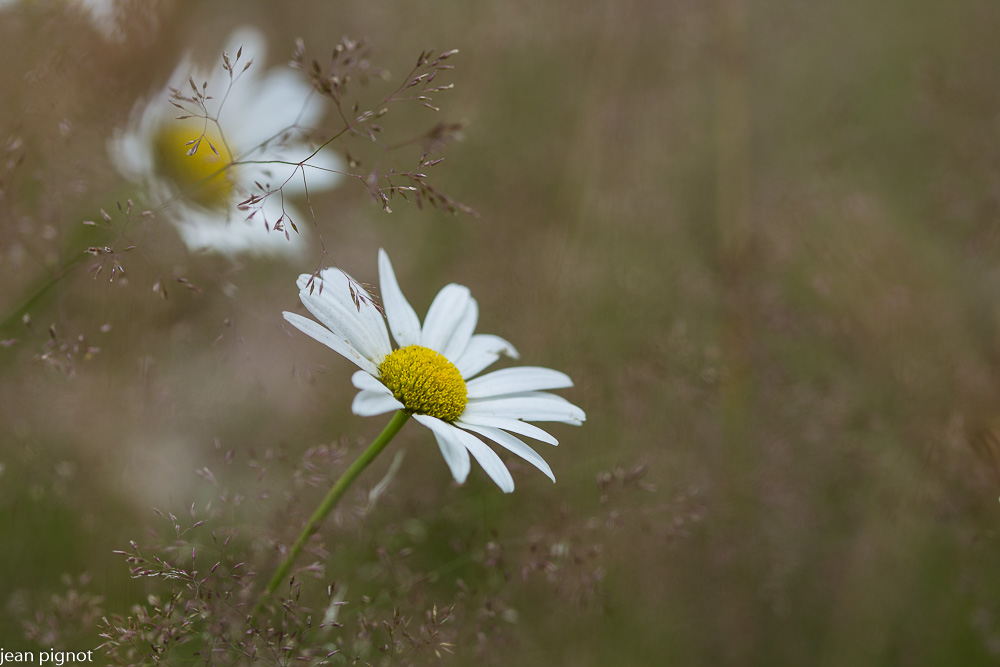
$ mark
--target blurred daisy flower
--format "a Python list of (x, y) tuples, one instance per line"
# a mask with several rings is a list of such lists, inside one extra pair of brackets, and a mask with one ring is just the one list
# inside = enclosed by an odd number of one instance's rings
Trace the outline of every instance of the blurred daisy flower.
[[(485, 437), (529, 462), (555, 482), (553, 472), (541, 456), (516, 435), (526, 436), (555, 446), (558, 440), (529, 421), (551, 421), (579, 425), (585, 421), (585, 411), (547, 390), (572, 387), (572, 380), (563, 372), (541, 367), (519, 367), (502, 369), (475, 377), (503, 355), (517, 359), (517, 352), (509, 342), (494, 335), (474, 334), (479, 309), (468, 288), (454, 283), (444, 287), (434, 299), (422, 325), (399, 287), (387, 254), (380, 249), (378, 265), (385, 319), (353, 279), (337, 269), (325, 269), (318, 278), (302, 274), (297, 281), (302, 303), (320, 322), (286, 311), (283, 317), (298, 329), (355, 363), (361, 369), (352, 376), (353, 385), (360, 390), (351, 405), (354, 413), (365, 417), (401, 410), (432, 431), (455, 480), (462, 484), (470, 472), (470, 453), (504, 492), (512, 492), (515, 482), (500, 457), (475, 434)], [(398, 347), (392, 350), (385, 320)]]
[(304, 140), (304, 131), (319, 121), (323, 111), (320, 99), (312, 96), (311, 86), (292, 69), (274, 69), (260, 74), (266, 40), (257, 30), (243, 28), (230, 35), (222, 64), (207, 73), (185, 57), (161, 92), (135, 106), (128, 128), (115, 134), (107, 148), (121, 175), (144, 186), (191, 251), (208, 251), (230, 256), (244, 253), (262, 255), (295, 255), (305, 250), (308, 228), (288, 198), (329, 188), (339, 180), (343, 162), (328, 149), (317, 153)]

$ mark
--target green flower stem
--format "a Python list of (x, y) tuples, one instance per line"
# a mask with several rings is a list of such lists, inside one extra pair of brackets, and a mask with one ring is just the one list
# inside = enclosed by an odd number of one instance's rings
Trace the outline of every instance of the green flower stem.
[(385, 448), (406, 422), (409, 416), (406, 412), (399, 410), (394, 415), (391, 420), (381, 433), (363, 453), (351, 465), (334, 484), (325, 498), (315, 511), (290, 549), (287, 556), (270, 581), (255, 610), (259, 611), (264, 599), (272, 595), (286, 578), (294, 562), (310, 538), (318, 529), (320, 524), (334, 508), (347, 489), (360, 474)]

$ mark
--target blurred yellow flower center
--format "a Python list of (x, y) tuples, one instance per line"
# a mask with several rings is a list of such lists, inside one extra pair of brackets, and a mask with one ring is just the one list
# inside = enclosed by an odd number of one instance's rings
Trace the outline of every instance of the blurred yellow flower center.
[(190, 200), (206, 208), (220, 208), (228, 205), (232, 198), (233, 186), (228, 170), (223, 169), (233, 161), (217, 128), (210, 123), (206, 128), (200, 123), (169, 121), (156, 135), (154, 141), (156, 156), (161, 173), (172, 179), (182, 194)]
[(381, 381), (405, 407), (408, 412), (433, 416), (447, 422), (454, 422), (462, 413), (467, 403), (467, 388), (460, 372), (447, 358), (435, 351), (418, 345), (411, 345), (394, 351), (386, 357), (378, 367)]

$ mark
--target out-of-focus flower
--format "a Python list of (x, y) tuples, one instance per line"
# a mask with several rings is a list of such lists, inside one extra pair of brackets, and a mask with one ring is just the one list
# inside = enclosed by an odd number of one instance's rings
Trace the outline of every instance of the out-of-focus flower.
[[(162, 91), (136, 105), (127, 130), (117, 132), (108, 145), (111, 158), (123, 176), (145, 187), (165, 218), (173, 223), (190, 250), (225, 254), (296, 255), (305, 248), (310, 226), (290, 198), (332, 187), (339, 180), (343, 162), (328, 148), (317, 153), (305, 140), (305, 132), (319, 120), (323, 112), (321, 100), (313, 96), (311, 86), (293, 69), (263, 70), (264, 38), (257, 30), (245, 28), (235, 32), (228, 38), (224, 61), (231, 64), (231, 72), (221, 63), (207, 73), (185, 56)], [(288, 221), (294, 221), (297, 233)]]
[[(355, 281), (339, 270), (327, 269), (317, 278), (302, 274), (298, 280), (301, 301), (320, 323), (288, 311), (283, 317), (297, 328), (361, 367), (352, 377), (353, 385), (360, 390), (351, 406), (356, 415), (371, 416), (401, 409), (432, 431), (455, 480), (462, 484), (470, 471), (470, 453), (504, 492), (513, 491), (514, 483), (509, 471), (494, 451), (473, 434), (484, 436), (531, 463), (554, 481), (554, 474), (541, 456), (514, 433), (555, 445), (556, 439), (529, 421), (551, 421), (580, 425), (586, 418), (583, 410), (547, 390), (573, 386), (570, 377), (558, 371), (539, 367), (506, 368), (475, 377), (502, 355), (517, 358), (516, 350), (505, 340), (493, 335), (473, 334), (478, 320), (478, 307), (468, 288), (454, 283), (444, 287), (432, 302), (423, 325), (402, 293), (386, 252), (379, 250), (379, 279), (386, 318), (359, 290)], [(385, 320), (399, 348), (392, 350)]]

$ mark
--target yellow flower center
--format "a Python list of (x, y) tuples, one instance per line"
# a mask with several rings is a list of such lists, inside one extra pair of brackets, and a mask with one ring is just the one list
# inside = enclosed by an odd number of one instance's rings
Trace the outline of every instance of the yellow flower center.
[(411, 345), (394, 351), (387, 356), (378, 367), (381, 381), (404, 406), (408, 412), (432, 416), (451, 423), (461, 415), (467, 403), (467, 388), (460, 372), (446, 357), (430, 349), (417, 345)]
[(221, 208), (227, 206), (232, 199), (233, 185), (226, 166), (233, 162), (217, 128), (210, 123), (206, 128), (200, 121), (196, 123), (171, 120), (155, 135), (154, 148), (160, 171), (172, 179), (183, 195), (195, 203), (207, 208)]

